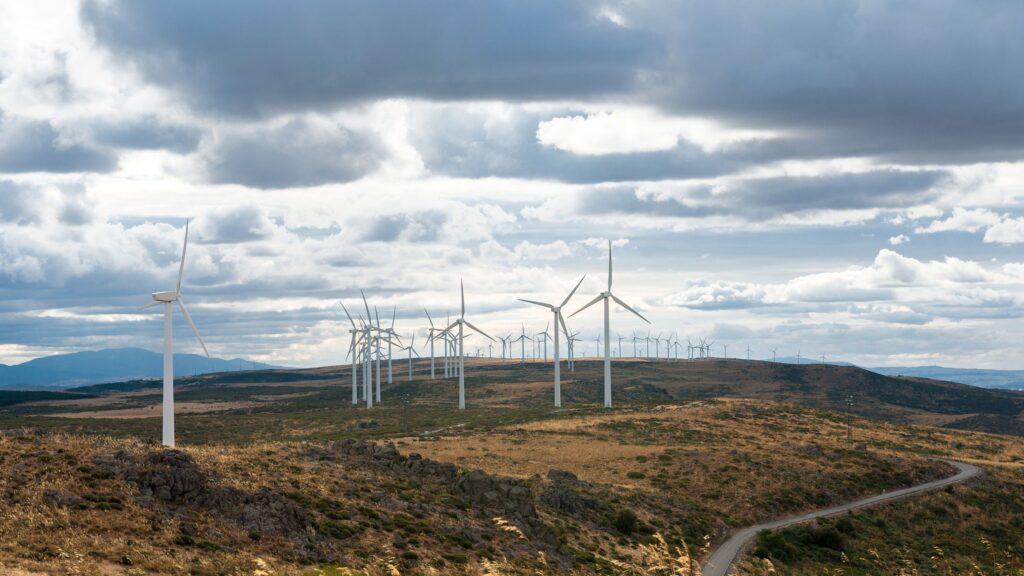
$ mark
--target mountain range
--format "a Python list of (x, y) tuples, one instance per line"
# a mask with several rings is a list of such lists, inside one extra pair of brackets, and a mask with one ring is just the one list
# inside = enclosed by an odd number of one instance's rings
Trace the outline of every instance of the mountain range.
[[(56, 355), (38, 358), (16, 365), (0, 365), (0, 389), (66, 388), (76, 386), (143, 378), (160, 378), (163, 372), (163, 354), (139, 348), (117, 348)], [(197, 374), (280, 367), (238, 358), (232, 359), (209, 358), (194, 354), (174, 354), (174, 376), (189, 376)]]

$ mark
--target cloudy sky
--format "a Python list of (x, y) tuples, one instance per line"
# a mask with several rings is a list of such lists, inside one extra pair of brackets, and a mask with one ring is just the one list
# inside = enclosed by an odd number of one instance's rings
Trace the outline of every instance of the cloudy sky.
[[(869, 365), (941, 365), (1024, 368), (1024, 164), (1024, 3), (1001, 0), (827, 0), (818, 2), (477, 0), (368, 2), (0, 1), (0, 362), (8, 364), (57, 353), (127, 345), (160, 348), (160, 314), (137, 310), (153, 291), (172, 289), (186, 218), (194, 219), (184, 292), (214, 355), (296, 365), (339, 363), (349, 340), (339, 302), (356, 303), (360, 288), (383, 310), (397, 306), (397, 330), (407, 334), (426, 327), (423, 307), (440, 316), (457, 311), (459, 277), (465, 278), (470, 320), (496, 335), (543, 328), (548, 316), (514, 299), (560, 300), (585, 272), (579, 306), (603, 288), (606, 238), (615, 241), (615, 293), (653, 320), (652, 331), (728, 342), (730, 355), (822, 355)], [(570, 322), (592, 338), (601, 324), (597, 306)], [(643, 324), (620, 308), (613, 313), (613, 330), (629, 335)], [(179, 352), (198, 349), (180, 319), (175, 331)]]

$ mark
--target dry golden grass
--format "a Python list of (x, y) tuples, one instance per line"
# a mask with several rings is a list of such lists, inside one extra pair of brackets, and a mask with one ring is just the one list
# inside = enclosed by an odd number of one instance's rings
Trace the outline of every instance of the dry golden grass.
[[(47, 414), (43, 416), (62, 418), (89, 418), (112, 419), (132, 419), (161, 417), (161, 405), (157, 403), (141, 407), (119, 409), (67, 412)], [(175, 407), (175, 414), (199, 414), (252, 408), (260, 405), (261, 403), (244, 401), (222, 402), (211, 401), (213, 402), (176, 402)]]

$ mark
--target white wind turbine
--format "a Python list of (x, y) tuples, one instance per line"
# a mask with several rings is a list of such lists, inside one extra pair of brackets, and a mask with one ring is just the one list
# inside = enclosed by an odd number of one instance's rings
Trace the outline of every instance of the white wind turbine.
[(561, 311), (564, 306), (568, 303), (582, 282), (585, 277), (585, 274), (559, 306), (557, 307), (547, 303), (525, 299), (518, 299), (521, 301), (548, 308), (553, 314), (555, 327), (553, 343), (554, 349), (554, 405), (561, 408), (560, 371), (560, 354), (559, 325), (565, 334), (567, 339), (571, 339), (569, 333), (564, 321)]
[(435, 379), (435, 355), (434, 348), (435, 334), (443, 332), (440, 330), (435, 328), (428, 311), (424, 309), (425, 314), (427, 315), (430, 326), (428, 334), (428, 339), (430, 343), (431, 379)]
[(163, 304), (164, 312), (163, 387), (162, 412), (162, 442), (164, 446), (175, 447), (173, 368), (173, 327), (172, 322), (173, 304), (177, 303), (182, 314), (195, 334), (206, 356), (210, 357), (208, 351), (186, 307), (181, 294), (181, 288), (187, 245), (189, 224), (186, 220), (185, 237), (176, 287), (174, 291), (152, 293), (153, 302), (140, 307), (144, 309)]
[[(418, 359), (421, 356), (416, 352), (414, 348), (415, 340), (415, 333), (413, 333), (409, 346), (405, 347), (404, 348), (408, 353), (408, 381), (412, 381), (413, 371), (413, 367), (412, 356), (415, 354)], [(402, 350), (403, 348), (401, 348), (398, 350)]]
[(590, 302), (575, 312), (571, 316), (575, 315), (596, 303), (603, 300), (604, 306), (604, 341), (605, 345), (604, 356), (604, 406), (609, 409), (612, 404), (610, 347), (610, 301), (614, 300), (618, 304), (650, 324), (648, 320), (625, 303), (611, 292), (612, 284), (612, 248), (611, 243), (609, 239), (608, 244), (609, 253), (608, 286), (607, 290), (603, 292)]
[(493, 342), (493, 338), (481, 330), (465, 320), (465, 309), (464, 286), (460, 278), (461, 313), (459, 318), (446, 329), (451, 330), (458, 325), (458, 361), (457, 370), (459, 375), (458, 398), (458, 407), (460, 410), (465, 408), (464, 358), (464, 326), (468, 327), (478, 333), (484, 336)]
[(352, 384), (352, 405), (358, 404), (357, 387), (357, 373), (356, 369), (357, 357), (357, 346), (362, 340), (363, 330), (358, 329), (347, 308), (342, 301), (341, 305), (352, 327), (349, 331), (351, 335), (349, 354), (352, 358), (351, 374)]
[[(543, 345), (543, 350), (544, 362), (546, 363), (548, 358), (548, 354), (547, 343), (551, 338), (549, 331), (549, 326), (546, 326), (544, 331), (536, 334), (536, 335), (540, 340)], [(556, 333), (558, 327), (556, 322)], [(539, 351), (538, 354), (539, 357)]]
[(512, 340), (511, 342), (520, 342), (521, 346), (521, 363), (525, 363), (525, 342), (527, 338), (525, 334), (525, 326), (521, 324), (521, 336), (517, 338)]

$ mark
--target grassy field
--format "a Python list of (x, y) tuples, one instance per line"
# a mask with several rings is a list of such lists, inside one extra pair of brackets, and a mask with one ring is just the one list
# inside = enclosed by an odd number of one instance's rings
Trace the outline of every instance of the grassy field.
[[(742, 574), (1020, 574), (1024, 519), (1024, 447), (1017, 437), (960, 429), (963, 421), (987, 416), (986, 428), (1020, 420), (1021, 396), (923, 380), (885, 378), (850, 367), (776, 365), (760, 362), (616, 362), (616, 409), (601, 409), (600, 363), (582, 360), (563, 382), (563, 410), (551, 408), (550, 365), (467, 361), (468, 410), (457, 412), (455, 380), (429, 380), (422, 361), (412, 382), (406, 381), (405, 362), (395, 364), (395, 383), (384, 387), (384, 403), (370, 410), (352, 404), (347, 369), (242, 372), (182, 379), (176, 395), (178, 440), (190, 475), (169, 484), (196, 488), (170, 500), (146, 493), (173, 457), (156, 446), (160, 426), (158, 382), (137, 382), (88, 387), (69, 395), (0, 398), (0, 491), (0, 573), (90, 574), (197, 573), (203, 574), (482, 573), (636, 573), (697, 574), (699, 559), (734, 529), (779, 516), (822, 507), (951, 474), (939, 456), (980, 463), (987, 474), (968, 485), (805, 527), (762, 535), (741, 567)], [(399, 453), (381, 460), (347, 452), (333, 443), (343, 439), (394, 443)], [(413, 455), (456, 466), (453, 477), (423, 476)], [(853, 416), (841, 411), (850, 392), (857, 396)]]

